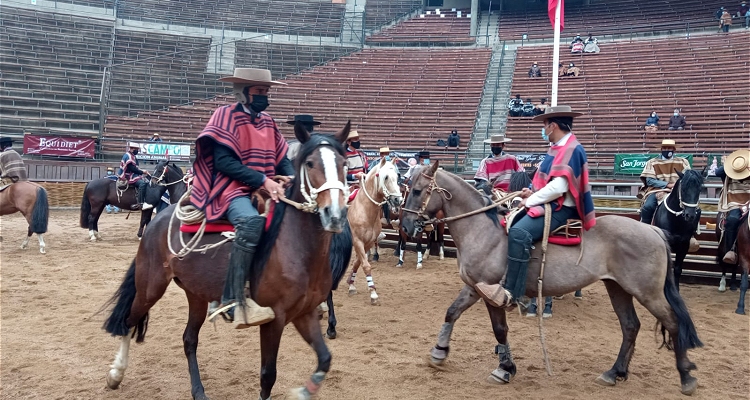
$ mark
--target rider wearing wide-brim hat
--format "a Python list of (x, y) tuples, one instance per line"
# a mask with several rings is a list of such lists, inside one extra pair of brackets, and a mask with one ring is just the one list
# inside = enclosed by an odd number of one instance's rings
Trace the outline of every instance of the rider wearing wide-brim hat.
[(675, 156), (677, 145), (675, 141), (671, 139), (664, 139), (659, 146), (660, 156), (651, 159), (647, 162), (640, 176), (644, 186), (640, 189), (639, 197), (644, 201), (641, 210), (641, 222), (651, 224), (659, 201), (669, 192), (680, 177), (678, 173), (683, 173), (691, 168), (686, 158)]
[(414, 165), (410, 166), (404, 177), (407, 182), (411, 177), (413, 172), (417, 166), (425, 165), (429, 165), (430, 161), (430, 151), (423, 150), (416, 153), (414, 157), (418, 162)]
[(750, 149), (739, 149), (727, 156), (723, 166), (717, 169), (716, 175), (724, 181), (718, 205), (718, 211), (726, 213), (723, 238), (727, 251), (723, 257), (723, 261), (729, 264), (737, 264), (737, 254), (734, 250), (743, 209), (750, 203)]
[(3, 186), (20, 181), (24, 181), (28, 180), (28, 174), (21, 155), (12, 148), (13, 144), (13, 140), (8, 137), (2, 137), (0, 140), (0, 186)]
[(245, 297), (244, 290), (247, 281), (246, 268), (252, 264), (265, 224), (265, 218), (259, 215), (251, 200), (251, 195), (261, 188), (265, 189), (275, 202), (283, 192), (283, 187), (272, 179), (276, 175), (290, 176), (295, 174), (292, 164), (287, 157), (288, 145), (273, 119), (265, 110), (269, 106), (268, 95), (271, 87), (284, 84), (273, 80), (269, 69), (236, 68), (232, 76), (224, 77), (219, 80), (232, 83), (237, 103), (217, 108), (196, 141), (196, 154), (193, 183), (189, 202), (204, 213), (209, 222), (225, 218), (235, 227), (235, 237), (232, 246), (224, 289), (221, 299), (224, 308), (213, 302), (209, 311), (212, 315), (219, 310), (237, 305), (226, 317), (233, 319), (235, 328), (244, 328), (269, 322), (276, 318), (273, 310), (267, 307), (261, 307), (251, 299)]
[(366, 154), (360, 150), (360, 136), (357, 130), (351, 130), (346, 140), (346, 162), (347, 170), (346, 179), (349, 184), (354, 184), (358, 183), (360, 178), (365, 174), (368, 164)]
[(493, 187), (503, 191), (508, 191), (509, 188), (511, 175), (515, 172), (523, 172), (524, 168), (516, 158), (516, 157), (504, 151), (506, 143), (511, 142), (513, 139), (507, 138), (505, 134), (492, 135), (489, 139), (483, 141), (490, 145), (492, 156), (486, 158), (481, 161), (474, 178), (477, 187), (493, 182)]
[(144, 178), (150, 176), (149, 171), (139, 169), (139, 162), (137, 155), (141, 149), (139, 143), (128, 142), (128, 150), (121, 159), (119, 168), (117, 172), (119, 178), (126, 181), (137, 185), (137, 208), (144, 210), (152, 209), (154, 206), (146, 202), (146, 194), (149, 181)]
[(545, 229), (545, 205), (550, 204), (550, 232), (566, 224), (568, 219), (580, 219), (586, 231), (595, 225), (594, 205), (589, 186), (587, 156), (585, 150), (572, 131), (574, 118), (583, 114), (571, 110), (570, 106), (555, 106), (548, 108), (544, 114), (534, 117), (535, 121), (543, 122), (542, 139), (551, 145), (546, 157), (539, 167), (532, 181), (532, 189), (524, 188), (521, 194), (522, 200), (520, 206), (524, 208), (516, 217), (508, 234), (507, 272), (504, 285), (480, 283), (475, 286), (485, 300), (496, 306), (508, 306), (514, 303), (524, 304), (525, 300), (527, 270), (533, 243), (541, 239)]
[(321, 125), (321, 122), (314, 119), (314, 116), (305, 114), (297, 114), (299, 115), (294, 115), (294, 117), (286, 121), (286, 124), (294, 126), (298, 122), (302, 124), (302, 125), (309, 133), (313, 133), (316, 126)]

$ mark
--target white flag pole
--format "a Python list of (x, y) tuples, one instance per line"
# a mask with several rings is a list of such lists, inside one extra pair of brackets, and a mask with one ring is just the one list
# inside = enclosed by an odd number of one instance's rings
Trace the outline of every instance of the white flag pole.
[(563, 0), (557, 0), (557, 3), (555, 11), (554, 32), (553, 66), (551, 70), (552, 74), (552, 87), (551, 102), (550, 104), (552, 107), (557, 106), (558, 94), (558, 83), (559, 79), (558, 72), (558, 68), (560, 57), (559, 58), (560, 36), (561, 32), (560, 31), (561, 7)]

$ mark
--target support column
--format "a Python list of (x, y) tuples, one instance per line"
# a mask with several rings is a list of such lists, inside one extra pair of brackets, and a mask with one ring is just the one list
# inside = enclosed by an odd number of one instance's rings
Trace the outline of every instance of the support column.
[(477, 34), (477, 31), (479, 11), (479, 0), (472, 0), (471, 5), (471, 19), (470, 36), (474, 38)]

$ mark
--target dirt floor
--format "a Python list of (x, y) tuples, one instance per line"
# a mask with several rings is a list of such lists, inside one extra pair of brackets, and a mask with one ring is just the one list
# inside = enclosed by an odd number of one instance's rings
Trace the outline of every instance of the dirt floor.
[[(427, 367), (426, 357), (434, 344), (446, 310), (462, 286), (454, 259), (426, 261), (424, 270), (415, 270), (416, 255), (409, 253), (406, 268), (397, 270), (387, 248), (374, 273), (383, 306), (371, 307), (362, 275), (358, 284), (361, 294), (349, 297), (344, 290), (335, 293), (339, 338), (328, 342), (333, 355), (333, 367), (318, 397), (325, 399), (486, 399), (493, 398), (538, 399), (562, 398), (589, 399), (615, 398), (682, 399), (673, 353), (660, 347), (653, 330), (655, 319), (638, 305), (642, 328), (630, 369), (630, 379), (610, 389), (596, 385), (593, 380), (614, 363), (621, 341), (620, 328), (602, 283), (584, 289), (584, 300), (574, 300), (571, 294), (554, 303), (554, 316), (545, 323), (554, 376), (545, 374), (536, 319), (510, 314), (510, 344), (519, 370), (512, 384), (500, 386), (487, 383), (487, 375), (498, 365), (493, 349), (496, 344), (485, 308), (480, 302), (465, 313), (455, 327), (447, 372)], [(87, 232), (77, 226), (78, 214), (72, 211), (52, 211), (47, 239), (48, 255), (39, 254), (35, 237), (27, 251), (19, 248), (27, 227), (20, 214), (1, 217), (0, 397), (6, 399), (190, 399), (189, 377), (181, 338), (187, 316), (187, 303), (181, 289), (172, 284), (163, 299), (152, 309), (148, 335), (144, 344), (132, 344), (129, 368), (119, 391), (105, 389), (105, 375), (120, 342), (100, 329), (105, 315), (91, 316), (115, 292), (137, 248), (137, 216), (103, 215), (100, 228), (104, 241), (89, 244)], [(738, 292), (719, 293), (715, 287), (685, 286), (682, 291), (705, 347), (688, 353), (698, 367), (699, 389), (693, 398), (746, 399), (750, 392), (749, 317), (734, 314)], [(257, 327), (238, 332), (223, 322), (203, 327), (198, 355), (207, 395), (215, 399), (256, 399), (259, 392), (259, 351)], [(290, 325), (283, 338), (273, 399), (281, 399), (291, 388), (302, 385), (316, 366), (314, 354)]]

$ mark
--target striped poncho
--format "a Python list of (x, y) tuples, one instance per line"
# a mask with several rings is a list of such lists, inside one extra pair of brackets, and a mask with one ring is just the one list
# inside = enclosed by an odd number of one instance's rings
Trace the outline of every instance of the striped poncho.
[(270, 177), (274, 176), (276, 167), (287, 154), (288, 145), (271, 116), (263, 112), (256, 115), (254, 119), (244, 111), (241, 103), (230, 106), (225, 106), (217, 109), (196, 141), (196, 159), (194, 165), (194, 179), (190, 200), (192, 205), (205, 212), (208, 222), (222, 219), (232, 199), (250, 195), (253, 189), (242, 182), (236, 181), (215, 170), (213, 156), (213, 146), (218, 143), (233, 151), (244, 165)]

